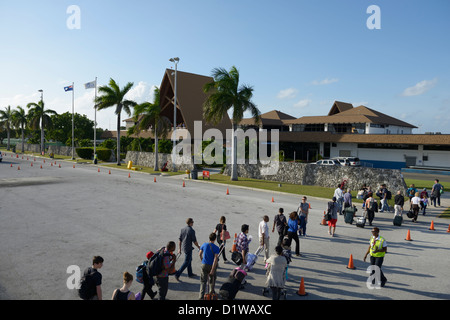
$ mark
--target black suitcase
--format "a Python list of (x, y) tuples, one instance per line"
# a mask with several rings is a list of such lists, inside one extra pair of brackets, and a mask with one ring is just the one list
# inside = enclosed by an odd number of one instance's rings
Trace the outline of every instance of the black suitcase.
[(352, 224), (354, 219), (354, 215), (357, 210), (356, 207), (349, 207), (344, 209), (344, 215), (345, 223)]
[(236, 295), (241, 288), (243, 287), (242, 282), (244, 281), (246, 274), (246, 272), (240, 268), (235, 268), (231, 273), (226, 282), (223, 283), (220, 289), (219, 294), (223, 300), (234, 300)]
[(400, 215), (396, 216), (394, 216), (393, 223), (393, 225), (397, 226), (401, 226), (403, 221), (403, 217)]

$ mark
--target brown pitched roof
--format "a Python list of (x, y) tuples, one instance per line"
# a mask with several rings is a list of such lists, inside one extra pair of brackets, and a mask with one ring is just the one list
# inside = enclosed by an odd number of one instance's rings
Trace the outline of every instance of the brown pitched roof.
[(353, 105), (352, 104), (339, 101), (335, 101), (332, 107), (329, 112), (328, 116), (329, 116), (352, 109), (353, 107)]
[[(203, 86), (214, 79), (210, 77), (179, 71), (177, 71), (177, 120), (178, 126), (182, 121), (190, 133), (192, 138), (194, 137), (194, 121), (202, 121), (202, 134), (209, 128), (218, 128), (222, 133), (224, 138), (226, 135), (226, 129), (231, 129), (232, 125), (230, 120), (228, 114), (225, 114), (221, 122), (216, 126), (206, 123), (203, 117), (203, 104), (207, 97), (203, 90)], [(166, 68), (160, 88), (160, 95), (161, 99), (160, 104), (162, 110), (161, 115), (168, 117), (172, 122), (174, 117), (174, 79), (174, 70)]]
[[(400, 126), (414, 128), (418, 128), (413, 125), (387, 115), (375, 110), (369, 108), (364, 106), (359, 106), (359, 107), (348, 109), (344, 111), (331, 115), (327, 116), (307, 116), (299, 118), (300, 119), (286, 121), (286, 124), (313, 124), (330, 123), (334, 124), (343, 123), (370, 123)], [(336, 102), (335, 104), (332, 109), (336, 106)]]
[[(284, 125), (284, 121), (289, 120), (295, 120), (295, 117), (292, 116), (277, 110), (273, 110), (266, 113), (260, 115), (260, 124), (265, 125)], [(245, 118), (238, 124), (243, 125), (254, 125), (255, 123), (254, 119), (252, 118)]]

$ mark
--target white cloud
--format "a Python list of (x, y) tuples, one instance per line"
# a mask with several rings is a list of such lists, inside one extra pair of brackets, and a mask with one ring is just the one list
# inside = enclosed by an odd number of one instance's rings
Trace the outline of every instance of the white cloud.
[(299, 101), (293, 106), (300, 108), (304, 108), (308, 106), (309, 106), (312, 101), (309, 99), (303, 99)]
[(153, 102), (153, 96), (154, 86), (147, 83), (143, 81), (140, 81), (139, 83), (132, 88), (130, 90), (126, 95), (125, 98), (131, 100), (132, 100), (138, 103), (142, 103), (147, 101), (149, 102)]
[(289, 88), (280, 91), (277, 96), (280, 99), (288, 99), (293, 98), (297, 95), (298, 91), (298, 90), (293, 88)]
[(339, 79), (335, 78), (330, 78), (332, 79), (327, 78), (319, 81), (317, 80), (312, 81), (312, 84), (315, 85), (326, 85), (334, 83), (339, 81)]
[(424, 80), (411, 87), (406, 88), (403, 92), (401, 96), (414, 96), (423, 94), (432, 88), (437, 84), (437, 78), (436, 78), (432, 80)]

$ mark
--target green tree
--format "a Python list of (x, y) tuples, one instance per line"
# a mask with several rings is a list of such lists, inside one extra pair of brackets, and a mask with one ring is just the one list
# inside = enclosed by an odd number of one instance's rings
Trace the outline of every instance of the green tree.
[(134, 119), (136, 123), (132, 128), (132, 131), (137, 134), (143, 130), (147, 130), (150, 129), (153, 134), (155, 138), (155, 155), (154, 170), (157, 171), (159, 170), (158, 156), (158, 139), (167, 136), (171, 128), (171, 123), (169, 119), (165, 116), (161, 116), (160, 97), (160, 92), (159, 88), (155, 88), (154, 92), (154, 96), (153, 103), (147, 102), (140, 104), (135, 106), (134, 111)]
[[(66, 143), (67, 146), (71, 146), (72, 134), (72, 112), (65, 112), (64, 114), (51, 115), (52, 127), (47, 134), (47, 138)], [(93, 137), (94, 129), (93, 130), (94, 124), (93, 120), (88, 119), (86, 115), (81, 115), (75, 112), (74, 117), (74, 132), (75, 142), (85, 139), (90, 139)]]
[(26, 112), (21, 106), (17, 106), (17, 109), (13, 111), (12, 120), (13, 125), (17, 128), (21, 128), (21, 138), (22, 142), (21, 147), (21, 152), (24, 153), (24, 146), (25, 130), (25, 126), (26, 128), (28, 122), (28, 118)]
[(34, 130), (41, 129), (41, 152), (45, 150), (44, 145), (45, 138), (44, 133), (44, 128), (51, 126), (51, 120), (50, 115), (54, 115), (58, 113), (53, 110), (49, 109), (45, 110), (45, 105), (42, 99), (37, 103), (32, 102), (26, 105), (29, 110), (28, 114), (30, 127)]
[(217, 125), (228, 111), (232, 108), (232, 161), (231, 180), (235, 181), (238, 180), (237, 169), (237, 143), (235, 133), (238, 124), (243, 118), (245, 112), (250, 111), (257, 124), (260, 120), (260, 112), (256, 105), (251, 100), (253, 93), (253, 87), (246, 85), (239, 85), (239, 72), (234, 65), (229, 71), (223, 68), (216, 68), (212, 70), (212, 76), (214, 80), (203, 87), (204, 92), (209, 94), (203, 105), (203, 113), (206, 121)]
[(10, 150), (10, 132), (12, 124), (13, 116), (13, 111), (12, 111), (10, 106), (9, 106), (4, 109), (6, 110), (0, 110), (0, 121), (7, 131), (7, 150)]
[(136, 105), (136, 102), (129, 100), (124, 99), (125, 95), (129, 92), (133, 85), (133, 82), (128, 82), (123, 89), (120, 89), (119, 85), (111, 78), (108, 86), (100, 86), (98, 90), (101, 95), (96, 98), (95, 103), (97, 107), (97, 110), (102, 110), (114, 106), (116, 106), (115, 114), (117, 115), (117, 165), (121, 166), (120, 165), (120, 125), (121, 113), (123, 109), (130, 117), (131, 113), (130, 108)]

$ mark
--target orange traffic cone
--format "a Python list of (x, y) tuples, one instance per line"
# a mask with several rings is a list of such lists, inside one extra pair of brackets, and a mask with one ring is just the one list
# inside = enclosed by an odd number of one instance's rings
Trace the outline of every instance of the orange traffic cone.
[(156, 182), (156, 177), (154, 177), (154, 182)]
[(111, 171), (109, 169), (109, 174), (111, 174)]
[(327, 223), (325, 219), (325, 216), (326, 212), (324, 211), (322, 222), (321, 221), (320, 225), (325, 225), (326, 227)]
[(357, 269), (354, 267), (352, 253), (350, 256), (349, 262), (347, 268), (348, 269)]
[(20, 166), (19, 165), (17, 170), (20, 170)]
[(132, 177), (131, 176), (129, 172), (128, 178)]
[(183, 181), (183, 185), (181, 186), (185, 187), (185, 181)]
[(33, 163), (31, 161), (31, 167), (33, 167)]
[(271, 202), (274, 202), (274, 198), (273, 196)]
[(100, 169), (98, 167), (98, 172), (100, 172)]
[(42, 165), (41, 164), (40, 169), (42, 169)]
[(227, 187), (226, 195), (229, 195), (229, 189)]
[(434, 226), (434, 222), (432, 219), (431, 224), (429, 230), (435, 230)]
[(410, 233), (410, 230), (407, 231), (407, 236), (405, 240), (410, 241), (412, 241)]
[(73, 168), (75, 168), (75, 164), (74, 163)]
[(302, 276), (300, 286), (298, 292), (296, 293), (300, 296), (305, 296), (308, 294), (305, 291), (304, 283), (304, 279)]
[(11, 167), (13, 167), (12, 162), (10, 166)]
[(61, 168), (61, 164), (59, 164), (59, 168)]
[(450, 223), (447, 231), (447, 233), (450, 233)]
[(230, 251), (230, 252), (234, 252), (237, 251), (236, 246), (237, 235), (235, 232), (235, 235), (233, 245), (231, 250)]

